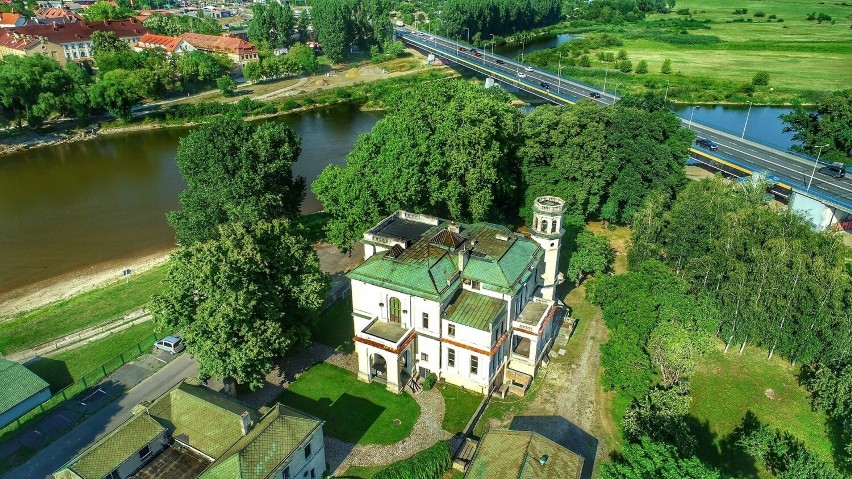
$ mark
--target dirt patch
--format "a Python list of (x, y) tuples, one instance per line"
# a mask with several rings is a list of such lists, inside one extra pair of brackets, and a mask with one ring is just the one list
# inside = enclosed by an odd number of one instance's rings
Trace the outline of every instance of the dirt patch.
[(771, 388), (769, 388), (764, 391), (765, 396), (771, 400), (776, 400), (777, 398), (775, 391)]

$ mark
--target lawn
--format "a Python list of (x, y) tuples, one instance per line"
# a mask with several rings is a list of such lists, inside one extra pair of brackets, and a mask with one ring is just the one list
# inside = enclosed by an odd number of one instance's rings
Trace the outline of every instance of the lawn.
[(476, 411), (483, 399), (483, 395), (466, 390), (454, 385), (443, 383), (436, 384), (444, 399), (445, 409), (445, 413), (442, 424), (442, 428), (446, 431), (454, 434), (458, 432), (462, 432)]
[(129, 312), (142, 308), (149, 302), (152, 295), (162, 290), (162, 281), (166, 273), (167, 265), (161, 265), (150, 270), (133, 276), (128, 280), (122, 280), (73, 297), (66, 300), (25, 313), (5, 322), (0, 323), (0, 353), (7, 354), (25, 349), (101, 323), (115, 319)]
[[(153, 320), (132, 327), (81, 347), (25, 365), (50, 384), (52, 392), (56, 392), (77, 380), (85, 374), (118, 357), (120, 353), (124, 353), (135, 347), (137, 343), (152, 339), (155, 331)], [(135, 349), (129, 353), (134, 354), (139, 351)], [(142, 352), (146, 352), (150, 348), (145, 348)]]
[(691, 417), (693, 429), (698, 438), (698, 456), (735, 477), (773, 477), (755, 465), (754, 460), (730, 445), (729, 436), (750, 409), (759, 419), (772, 427), (785, 430), (803, 441), (807, 447), (830, 462), (832, 446), (825, 427), (826, 418), (822, 413), (811, 411), (808, 392), (798, 385), (795, 375), (797, 368), (790, 367), (789, 363), (777, 357), (770, 361), (766, 360), (766, 351), (758, 348), (747, 347), (741, 356), (733, 346), (726, 355), (720, 342), (699, 360), (698, 368), (691, 382), (692, 395)]
[(365, 383), (358, 380), (354, 373), (330, 364), (321, 363), (316, 365), (303, 374), (286, 390), (276, 399), (280, 402), (318, 417), (326, 421), (324, 428), (325, 433), (333, 437), (352, 443), (365, 444), (391, 444), (406, 438), (410, 433), (420, 413), (420, 407), (411, 396), (404, 394), (399, 395), (391, 393), (378, 383)]
[(319, 317), (316, 330), (314, 334), (314, 339), (318, 342), (345, 352), (354, 352), (354, 346), (353, 338), (354, 332), (351, 297), (347, 297), (337, 302), (328, 309)]

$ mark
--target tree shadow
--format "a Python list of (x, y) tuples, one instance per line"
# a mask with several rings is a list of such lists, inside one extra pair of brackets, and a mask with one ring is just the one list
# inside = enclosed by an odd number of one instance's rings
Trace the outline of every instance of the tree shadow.
[(329, 398), (315, 399), (298, 394), (288, 389), (278, 396), (278, 402), (305, 412), (320, 418), (326, 422), (323, 428), (325, 433), (331, 436), (354, 444), (358, 443), (384, 412), (385, 408), (367, 399), (345, 393), (333, 401)]
[(530, 431), (535, 432), (575, 453), (584, 459), (580, 479), (591, 479), (596, 457), (599, 440), (570, 421), (560, 416), (517, 416), (513, 418), (509, 429), (520, 431)]
[[(758, 479), (758, 471), (755, 459), (745, 452), (737, 443), (739, 436), (736, 431), (720, 439), (710, 428), (708, 421), (702, 421), (689, 414), (685, 420), (696, 440), (696, 456), (704, 462), (717, 468), (722, 472), (724, 476), (748, 479)], [(750, 412), (745, 415), (747, 422)]]

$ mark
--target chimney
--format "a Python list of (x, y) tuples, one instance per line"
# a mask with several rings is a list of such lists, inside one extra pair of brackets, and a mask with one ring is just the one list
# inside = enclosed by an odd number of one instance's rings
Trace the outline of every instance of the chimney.
[(451, 221), (451, 222), (447, 229), (449, 232), (459, 234), (460, 230), (459, 226), (455, 221)]
[(463, 271), (466, 265), (467, 261), (469, 257), (469, 252), (466, 244), (463, 244), (461, 248), (458, 251), (458, 269), (461, 273)]
[(248, 411), (244, 411), (240, 416), (242, 435), (244, 436), (251, 430), (252, 422)]

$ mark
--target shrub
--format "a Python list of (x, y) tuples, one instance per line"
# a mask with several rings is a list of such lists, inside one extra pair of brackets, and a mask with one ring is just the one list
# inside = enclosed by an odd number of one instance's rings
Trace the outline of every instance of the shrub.
[(672, 63), (670, 59), (666, 59), (662, 64), (660, 72), (667, 75), (672, 73)]
[(778, 16), (774, 14), (770, 14), (768, 17), (768, 19), (776, 19), (777, 17)]
[(587, 68), (591, 67), (591, 61), (588, 55), (584, 55), (580, 58), (579, 65), (579, 66)]
[(681, 8), (676, 11), (676, 14), (685, 16), (690, 15), (690, 10), (687, 8)]
[(628, 60), (624, 60), (620, 62), (618, 67), (621, 72), (627, 73), (631, 72), (633, 68), (632, 63), (632, 62)]
[(748, 9), (746, 8), (738, 8), (734, 10), (733, 14), (736, 15), (743, 15), (747, 14)]
[(817, 17), (817, 23), (821, 23), (824, 21), (830, 21), (832, 20), (831, 16), (828, 15), (824, 13), (820, 13)]
[(758, 18), (765, 17), (766, 14), (765, 13), (761, 11), (758, 11), (754, 13), (753, 16)]
[(433, 387), (437, 380), (437, 377), (435, 373), (431, 372), (425, 376), (423, 385), (423, 389), (428, 391), (429, 390)]
[(231, 97), (234, 95), (237, 85), (236, 81), (228, 75), (224, 75), (216, 80), (217, 86), (225, 97)]
[(641, 60), (638, 64), (636, 69), (636, 73), (639, 74), (644, 74), (648, 73), (648, 66), (647, 61), (643, 60)]
[(767, 85), (769, 80), (769, 73), (765, 71), (758, 71), (754, 76), (752, 80), (752, 85)]
[(741, 86), (740, 90), (741, 92), (746, 94), (750, 96), (755, 92), (755, 88), (754, 84), (750, 83), (745, 83)]
[(432, 446), (416, 454), (405, 460), (396, 462), (374, 475), (373, 479), (439, 479), (451, 468), (452, 462), (450, 447), (448, 441), (440, 441)]
[(627, 60), (628, 58), (627, 52), (625, 50), (621, 50), (618, 52), (617, 59), (620, 60)]
[(614, 62), (615, 60), (615, 55), (611, 52), (606, 52), (605, 55), (604, 61), (610, 62)]

